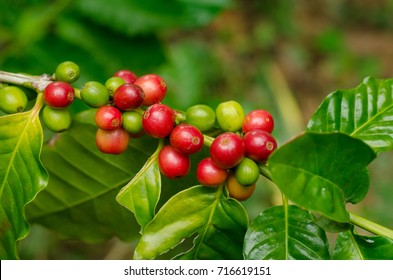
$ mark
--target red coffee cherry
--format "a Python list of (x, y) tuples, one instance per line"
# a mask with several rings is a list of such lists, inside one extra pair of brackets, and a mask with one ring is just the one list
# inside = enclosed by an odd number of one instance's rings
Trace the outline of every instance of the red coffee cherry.
[(221, 184), (226, 180), (227, 176), (227, 170), (221, 168), (216, 165), (213, 160), (209, 157), (204, 159), (200, 161), (197, 167), (196, 175), (197, 179), (201, 184), (209, 187), (213, 187), (217, 186)]
[(68, 106), (73, 102), (75, 94), (74, 92), (74, 88), (69, 84), (65, 82), (60, 81), (56, 81), (49, 84), (44, 90), (44, 99), (46, 104), (54, 108), (64, 108)]
[(129, 70), (119, 70), (112, 76), (117, 77), (119, 77), (123, 79), (126, 83), (134, 83), (136, 81), (137, 77), (137, 75), (131, 71)]
[(122, 124), (122, 114), (118, 108), (108, 105), (100, 107), (96, 112), (95, 117), (95, 122), (98, 127), (105, 130), (112, 130), (117, 128), (121, 126)]
[(142, 88), (145, 94), (145, 98), (143, 104), (143, 105), (147, 106), (160, 102), (165, 98), (167, 90), (167, 86), (163, 78), (155, 74), (148, 74), (138, 78), (134, 83)]
[(245, 146), (246, 156), (257, 162), (262, 162), (266, 161), (272, 152), (277, 148), (277, 144), (275, 138), (269, 133), (265, 131), (259, 130), (255, 130), (248, 132), (244, 135), (243, 139)]
[(104, 153), (111, 154), (119, 154), (125, 151), (128, 147), (129, 142), (130, 138), (128, 132), (121, 127), (113, 130), (105, 130), (98, 128), (96, 135), (96, 144), (99, 150)]
[(214, 161), (220, 168), (227, 169), (231, 168), (235, 166), (244, 158), (245, 154), (245, 146), (242, 138), (238, 134), (231, 132), (228, 132), (221, 134), (213, 140), (210, 149), (210, 156)]
[(154, 104), (149, 107), (145, 110), (142, 120), (142, 125), (145, 132), (149, 135), (155, 138), (163, 138), (169, 135), (172, 131), (174, 127), (175, 118), (175, 114), (173, 110), (169, 107), (163, 104)]
[(201, 150), (203, 146), (203, 136), (199, 129), (191, 125), (185, 124), (180, 124), (174, 128), (170, 135), (170, 144), (177, 150), (185, 155), (189, 155), (197, 152)]
[(161, 150), (158, 156), (158, 162), (159, 168), (163, 175), (171, 179), (179, 178), (184, 176), (188, 174), (190, 167), (190, 161), (189, 157), (179, 152), (169, 145), (165, 145)]
[(137, 85), (129, 83), (128, 83), (121, 85), (115, 90), (113, 95), (113, 99), (115, 106), (122, 110), (132, 110), (136, 109), (141, 106), (144, 100), (145, 96), (144, 92), (143, 92), (142, 88)]
[(257, 130), (257, 129), (265, 131), (271, 134), (274, 128), (274, 120), (272, 116), (268, 111), (262, 110), (254, 110), (250, 112), (249, 112), (244, 119), (242, 125), (242, 129), (244, 133), (246, 133), (253, 130)]

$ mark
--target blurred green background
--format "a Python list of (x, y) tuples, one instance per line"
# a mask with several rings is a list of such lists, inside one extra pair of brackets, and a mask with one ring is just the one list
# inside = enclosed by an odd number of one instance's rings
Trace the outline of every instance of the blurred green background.
[[(90, 80), (103, 82), (119, 69), (130, 69), (139, 75), (154, 73), (162, 75), (167, 82), (169, 91), (165, 103), (181, 110), (198, 103), (208, 104), (214, 108), (219, 102), (234, 99), (242, 104), (247, 112), (260, 107), (271, 111), (277, 121), (274, 134), (280, 145), (302, 131), (310, 117), (326, 95), (338, 88), (355, 88), (364, 77), (391, 78), (393, 74), (393, 0), (364, 1), (360, 0), (297, 0), (173, 0), (169, 1), (149, 0), (51, 0), (2, 0), (0, 4), (0, 70), (12, 72), (22, 72), (39, 75), (45, 73), (52, 74), (58, 63), (67, 60), (75, 61), (81, 67), (81, 77), (76, 86)], [(30, 236), (21, 242), (21, 259), (121, 259), (130, 257), (130, 251), (134, 244), (126, 244), (115, 238), (103, 244), (84, 244), (76, 240), (61, 240), (56, 234), (33, 224)], [(370, 168), (372, 179), (371, 190), (365, 201), (350, 209), (393, 229), (392, 206), (393, 197), (392, 158), (391, 152), (382, 155)], [(252, 219), (268, 206), (282, 203), (275, 187), (261, 178), (255, 195), (244, 204)], [(74, 108), (75, 112), (84, 108)]]

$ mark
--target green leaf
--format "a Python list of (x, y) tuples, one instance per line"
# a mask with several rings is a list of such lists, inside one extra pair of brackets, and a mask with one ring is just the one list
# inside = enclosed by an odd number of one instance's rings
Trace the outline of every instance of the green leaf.
[(134, 213), (137, 221), (142, 228), (152, 220), (155, 214), (155, 209), (160, 198), (161, 186), (161, 175), (158, 166), (157, 160), (158, 154), (162, 146), (163, 142), (161, 141), (155, 153), (151, 156), (143, 167), (128, 184), (121, 189), (116, 198), (119, 203)]
[(319, 132), (328, 132), (339, 131), (357, 138), (361, 139), (373, 148), (377, 152), (385, 151), (393, 149), (393, 79), (379, 80), (372, 78), (366, 78), (357, 88), (346, 90), (339, 90), (332, 93), (326, 98), (312, 117), (307, 127), (308, 131)]
[(176, 247), (186, 239), (193, 237), (194, 241), (191, 247), (181, 253), (177, 258), (188, 259), (242, 259), (242, 248), (244, 236), (248, 225), (248, 217), (242, 205), (237, 201), (228, 197), (223, 191), (223, 186), (216, 188), (210, 188), (202, 186), (195, 186), (180, 192), (168, 200), (166, 204), (161, 208), (154, 218), (145, 228), (138, 244), (135, 250), (134, 259), (155, 259), (160, 255)]
[[(95, 139), (96, 127), (89, 124), (88, 117), (83, 124), (75, 121), (72, 127), (67, 131), (55, 136), (46, 146), (42, 154), (42, 159), (50, 174), (49, 184), (45, 191), (41, 192), (28, 209), (29, 219), (56, 231), (65, 237), (78, 239), (90, 242), (96, 242), (108, 239), (115, 235), (124, 240), (132, 240), (138, 236), (139, 227), (131, 213), (116, 202), (116, 196), (120, 189), (131, 180), (142, 167), (144, 162), (154, 150), (157, 141), (149, 138), (131, 139), (128, 150), (120, 155), (110, 155), (101, 153), (95, 146)], [(82, 116), (89, 116), (86, 112)]]
[(393, 240), (385, 237), (379, 236), (362, 236), (355, 233), (354, 234), (353, 229), (343, 232), (339, 233), (336, 241), (336, 245), (334, 249), (333, 255), (333, 259), (344, 260), (393, 260)]
[(269, 159), (268, 164), (273, 180), (284, 194), (291, 200), (309, 210), (319, 212), (337, 222), (349, 222), (349, 216), (345, 208), (345, 202), (357, 202), (363, 198), (368, 189), (368, 177), (363, 176), (365, 168), (376, 156), (372, 149), (362, 141), (341, 133), (322, 134), (312, 133), (305, 133), (275, 151)]
[(4, 116), (0, 117), (0, 222), (0, 259), (15, 259), (19, 257), (16, 248), (16, 242), (25, 237), (28, 233), (29, 227), (26, 221), (24, 212), (25, 206), (35, 198), (38, 192), (46, 187), (48, 179), (48, 175), (40, 161), (40, 156), (43, 140), (43, 134), (42, 129), (38, 115), (42, 104), (38, 104), (30, 111), (22, 113)]
[(244, 252), (245, 259), (250, 260), (264, 260), (268, 259), (281, 260), (296, 260), (317, 259), (321, 260), (326, 259), (330, 259), (326, 234), (320, 227), (313, 222), (313, 216), (310, 212), (303, 210), (296, 206), (292, 205), (287, 208), (284, 206), (276, 206), (268, 209), (263, 212), (253, 221), (248, 229), (245, 237)]

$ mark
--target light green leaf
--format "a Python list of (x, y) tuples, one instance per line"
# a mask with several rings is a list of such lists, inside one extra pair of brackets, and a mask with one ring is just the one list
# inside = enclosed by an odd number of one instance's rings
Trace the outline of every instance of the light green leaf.
[(354, 234), (353, 230), (354, 229), (339, 233), (334, 250), (333, 255), (333, 259), (344, 260), (393, 260), (393, 240), (385, 237), (379, 236), (362, 236), (355, 233)]
[(366, 78), (357, 88), (346, 90), (339, 90), (334, 92), (327, 96), (316, 112), (315, 112), (307, 126), (308, 131), (319, 132), (328, 132), (339, 131), (357, 138), (361, 139), (373, 148), (377, 152), (385, 151), (393, 149), (393, 79), (379, 80), (372, 78)]
[(43, 134), (42, 129), (38, 115), (42, 104), (38, 101), (37, 104), (31, 111), (10, 115), (0, 117), (0, 222), (0, 259), (15, 259), (19, 257), (16, 248), (16, 242), (24, 237), (28, 234), (29, 226), (25, 219), (25, 206), (35, 198), (38, 192), (46, 187), (48, 179), (48, 175), (40, 160), (40, 156), (43, 140)]
[(28, 209), (29, 219), (56, 231), (63, 236), (69, 238), (76, 238), (84, 241), (95, 242), (106, 240), (115, 235), (124, 240), (131, 240), (137, 237), (140, 228), (131, 213), (117, 203), (116, 196), (120, 189), (131, 180), (141, 168), (156, 146), (156, 141), (149, 138), (131, 139), (127, 151), (119, 155), (111, 155), (100, 153), (95, 144), (96, 127), (89, 124), (88, 114), (85, 112), (81, 114), (85, 117), (83, 124), (75, 121), (70, 129), (56, 136), (46, 145), (42, 155), (42, 159), (50, 174), (49, 184), (45, 191), (41, 192)]
[(319, 212), (337, 222), (349, 222), (349, 216), (345, 208), (347, 202), (355, 203), (362, 200), (368, 189), (368, 178), (364, 172), (365, 168), (376, 156), (372, 149), (362, 141), (341, 133), (322, 134), (312, 133), (305, 133), (276, 150), (269, 159), (268, 164), (273, 180), (288, 198), (297, 204), (309, 210)]
[(183, 259), (242, 259), (242, 248), (244, 236), (248, 225), (248, 217), (242, 205), (237, 201), (228, 197), (223, 191), (223, 187), (217, 188), (210, 188), (202, 186), (195, 186), (180, 192), (167, 201), (167, 202), (159, 211), (153, 220), (145, 227), (140, 240), (135, 250), (134, 259), (154, 259), (179, 245), (187, 238), (195, 238), (190, 248), (186, 249), (177, 257)]
[(264, 260), (268, 259), (279, 260), (283, 260), (330, 259), (326, 234), (320, 227), (313, 222), (313, 215), (307, 211), (303, 210), (296, 206), (275, 206), (264, 211), (253, 221), (248, 229), (245, 237), (244, 252), (245, 259), (250, 260)]

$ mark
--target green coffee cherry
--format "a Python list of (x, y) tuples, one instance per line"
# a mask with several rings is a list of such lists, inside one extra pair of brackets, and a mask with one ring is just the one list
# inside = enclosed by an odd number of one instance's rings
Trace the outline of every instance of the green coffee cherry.
[(142, 115), (136, 111), (127, 111), (122, 113), (122, 124), (123, 128), (133, 136), (138, 136), (142, 133), (143, 133), (142, 119)]
[(108, 91), (110, 96), (113, 96), (114, 93), (117, 88), (123, 84), (127, 83), (121, 78), (119, 77), (110, 77), (105, 83), (105, 87), (106, 87)]
[(57, 66), (55, 73), (55, 79), (59, 81), (63, 81), (68, 83), (72, 83), (78, 80), (80, 76), (80, 70), (79, 66), (75, 63), (71, 61), (64, 61)]
[(242, 106), (238, 102), (234, 101), (228, 101), (219, 104), (216, 109), (216, 115), (217, 121), (220, 127), (225, 131), (232, 132), (236, 132), (242, 129), (242, 123), (245, 116), (244, 110)]
[(0, 89), (0, 109), (6, 113), (11, 114), (21, 112), (25, 109), (28, 103), (28, 100), (26, 95), (23, 90), (15, 86), (7, 86)]
[(259, 177), (259, 168), (257, 164), (252, 160), (248, 158), (244, 158), (236, 167), (235, 169), (235, 173), (234, 173), (237, 180), (241, 185), (246, 186), (250, 186), (256, 183)]
[(98, 82), (94, 81), (89, 81), (82, 86), (81, 91), (81, 97), (84, 102), (91, 107), (98, 108), (107, 104), (109, 100), (109, 93), (106, 87), (102, 84)]
[(195, 105), (190, 107), (189, 107), (186, 112), (186, 119), (187, 123), (196, 127), (202, 132), (210, 130), (214, 126), (215, 122), (215, 117), (216, 119), (215, 113), (209, 106), (205, 105)]
[(68, 108), (62, 109), (55, 109), (49, 106), (45, 106), (42, 113), (42, 118), (44, 123), (47, 127), (49, 129), (54, 132), (61, 132), (66, 130), (70, 127), (72, 123), (72, 119), (71, 114)]

